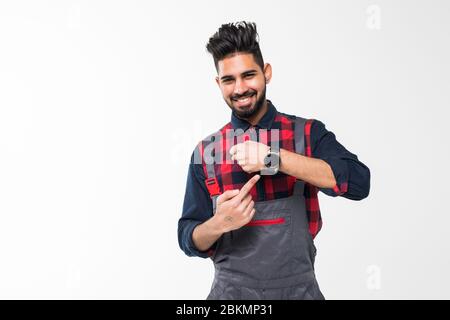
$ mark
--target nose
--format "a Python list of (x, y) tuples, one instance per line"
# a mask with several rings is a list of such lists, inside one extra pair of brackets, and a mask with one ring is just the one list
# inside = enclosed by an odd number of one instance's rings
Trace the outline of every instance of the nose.
[(235, 82), (235, 84), (233, 94), (236, 95), (241, 95), (247, 91), (248, 89), (248, 88), (243, 80), (239, 79), (238, 78)]

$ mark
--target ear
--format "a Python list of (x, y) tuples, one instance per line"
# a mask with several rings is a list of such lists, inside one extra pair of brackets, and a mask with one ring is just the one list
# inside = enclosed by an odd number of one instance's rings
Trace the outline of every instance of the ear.
[(218, 75), (215, 79), (216, 82), (220, 89), (220, 85), (219, 78)]
[(269, 63), (265, 63), (264, 68), (264, 75), (266, 80), (266, 84), (267, 84), (271, 81), (272, 75), (272, 68), (270, 64)]

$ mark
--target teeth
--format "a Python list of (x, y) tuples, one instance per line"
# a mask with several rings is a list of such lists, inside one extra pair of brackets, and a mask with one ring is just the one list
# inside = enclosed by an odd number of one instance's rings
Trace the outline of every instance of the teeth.
[(253, 95), (252, 96), (244, 98), (238, 99), (237, 100), (237, 101), (244, 102), (245, 102), (250, 99)]

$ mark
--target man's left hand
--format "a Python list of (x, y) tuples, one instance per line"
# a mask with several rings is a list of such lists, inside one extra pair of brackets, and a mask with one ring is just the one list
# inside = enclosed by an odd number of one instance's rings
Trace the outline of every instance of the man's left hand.
[(248, 173), (257, 172), (264, 168), (264, 160), (268, 153), (270, 148), (264, 144), (249, 140), (235, 145), (230, 148), (231, 159), (236, 160), (243, 170)]

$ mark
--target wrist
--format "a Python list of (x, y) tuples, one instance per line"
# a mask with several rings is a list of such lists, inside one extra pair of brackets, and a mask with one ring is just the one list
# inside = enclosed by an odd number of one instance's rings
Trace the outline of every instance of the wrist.
[(219, 215), (216, 214), (210, 218), (207, 222), (210, 230), (213, 234), (215, 236), (220, 237), (225, 231)]
[(295, 176), (296, 178), (301, 180), (305, 180), (306, 176), (307, 161), (311, 160), (313, 159), (300, 154), (283, 149), (280, 149), (280, 157), (281, 161), (280, 170), (283, 173), (291, 176)]
[(286, 165), (285, 167), (286, 161), (282, 161), (286, 159), (286, 154), (288, 151), (284, 149), (280, 148), (280, 166), (279, 171), (284, 173), (287, 174), (289, 174), (286, 171)]

